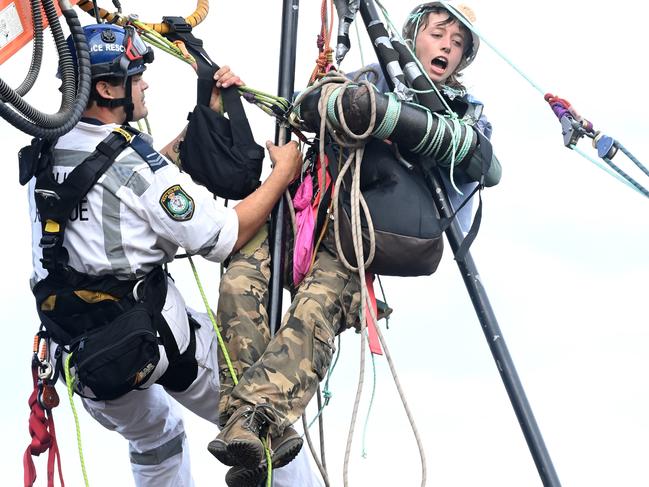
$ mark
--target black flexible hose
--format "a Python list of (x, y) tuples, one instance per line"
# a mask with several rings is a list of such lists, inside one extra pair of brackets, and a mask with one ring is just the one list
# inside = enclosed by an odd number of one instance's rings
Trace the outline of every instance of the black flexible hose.
[(22, 97), (31, 90), (39, 74), (42, 62), (43, 44), (43, 27), (42, 18), (39, 0), (31, 0), (31, 7), (33, 30), (33, 47), (31, 63), (24, 81), (14, 90)]
[[(29, 105), (0, 79), (0, 95), (4, 99), (6, 94), (8, 103), (0, 102), (0, 115), (20, 130), (36, 137), (52, 139), (59, 137), (68, 131), (79, 121), (89, 99), (91, 78), (90, 65), (87, 42), (78, 18), (71, 5), (67, 2), (68, 8), (62, 8), (62, 12), (65, 17), (71, 32), (77, 54), (79, 82), (77, 87), (74, 75), (74, 65), (54, 8), (53, 22), (50, 18), (53, 10), (49, 10), (48, 17), (59, 53), (64, 92), (60, 111), (53, 115), (44, 114)], [(8, 106), (9, 103), (14, 106), (15, 110)], [(47, 4), (53, 8), (51, 0)], [(46, 4), (46, 15), (48, 9)]]

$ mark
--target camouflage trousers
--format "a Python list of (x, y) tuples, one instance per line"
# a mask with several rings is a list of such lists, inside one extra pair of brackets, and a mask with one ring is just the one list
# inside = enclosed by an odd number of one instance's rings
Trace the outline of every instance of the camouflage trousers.
[(334, 336), (352, 326), (357, 326), (360, 301), (360, 286), (358, 276), (346, 269), (336, 257), (324, 249), (319, 250), (312, 269), (295, 291), (292, 301), (275, 336), (270, 336), (268, 322), (268, 285), (270, 277), (270, 261), (267, 231), (262, 231), (233, 257), (221, 281), (217, 318), (238, 382), (235, 387), (223, 354), (219, 354), (220, 384), (219, 422), (223, 425), (237, 408), (244, 405), (271, 404), (279, 419), (271, 428), (271, 436), (281, 435), (285, 427), (295, 422), (302, 414), (328, 371), (335, 349)]

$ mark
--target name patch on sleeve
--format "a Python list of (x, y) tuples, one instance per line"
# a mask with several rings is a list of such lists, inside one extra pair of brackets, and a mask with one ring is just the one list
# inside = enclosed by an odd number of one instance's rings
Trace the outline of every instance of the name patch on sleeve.
[(165, 211), (173, 220), (180, 221), (187, 221), (192, 218), (194, 211), (194, 200), (184, 191), (180, 185), (175, 185), (165, 190), (160, 199), (160, 203)]

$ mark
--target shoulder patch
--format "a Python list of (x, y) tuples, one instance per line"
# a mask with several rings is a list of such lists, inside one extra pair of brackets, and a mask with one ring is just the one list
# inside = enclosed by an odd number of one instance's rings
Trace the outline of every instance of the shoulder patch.
[(130, 145), (132, 149), (146, 161), (150, 168), (154, 173), (159, 169), (167, 165), (166, 160), (149, 144), (139, 134), (131, 140)]
[(194, 211), (194, 200), (184, 191), (180, 185), (174, 185), (163, 192), (159, 200), (160, 204), (165, 211), (173, 220), (180, 221), (187, 221), (192, 218)]

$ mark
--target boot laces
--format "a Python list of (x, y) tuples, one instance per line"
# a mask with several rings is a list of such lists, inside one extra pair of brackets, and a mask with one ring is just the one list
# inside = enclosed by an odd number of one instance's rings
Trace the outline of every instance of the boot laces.
[(268, 430), (269, 426), (275, 423), (277, 419), (277, 416), (273, 408), (268, 404), (259, 404), (253, 406), (252, 410), (247, 414), (243, 426), (254, 432), (260, 436), (265, 436)]

